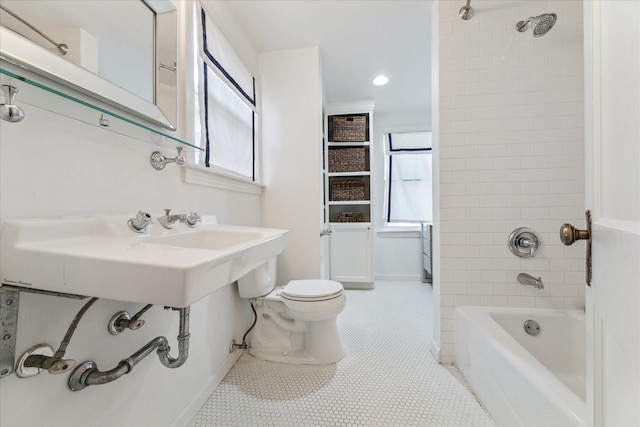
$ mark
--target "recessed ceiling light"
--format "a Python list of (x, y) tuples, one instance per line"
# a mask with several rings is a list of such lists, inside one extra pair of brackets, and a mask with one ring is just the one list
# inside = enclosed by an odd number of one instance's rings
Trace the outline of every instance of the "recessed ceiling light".
[(383, 75), (379, 75), (373, 80), (373, 84), (379, 86), (387, 84), (389, 80), (389, 78)]

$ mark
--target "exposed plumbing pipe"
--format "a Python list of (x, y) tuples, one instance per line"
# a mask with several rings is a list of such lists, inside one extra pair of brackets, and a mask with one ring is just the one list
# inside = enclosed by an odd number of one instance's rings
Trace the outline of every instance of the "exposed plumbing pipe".
[(470, 5), (470, 0), (466, 0), (466, 5), (462, 7), (459, 11), (459, 17), (464, 20), (468, 20), (472, 18), (474, 13), (473, 9)]
[(80, 367), (76, 368), (70, 377), (68, 383), (69, 388), (73, 391), (78, 391), (83, 389), (90, 385), (95, 385), (104, 384), (113, 381), (130, 372), (134, 366), (151, 353), (156, 350), (161, 363), (168, 368), (176, 368), (182, 366), (186, 361), (188, 357), (189, 340), (190, 336), (189, 329), (189, 321), (190, 307), (174, 309), (180, 311), (180, 328), (178, 338), (177, 336), (179, 353), (176, 358), (170, 356), (170, 347), (166, 338), (162, 336), (156, 337), (135, 353), (128, 358), (123, 360), (113, 369), (106, 371), (100, 371), (97, 367), (96, 363), (92, 361), (84, 362)]
[(180, 313), (180, 319), (179, 334), (177, 338), (178, 342), (178, 347), (179, 353), (177, 358), (172, 358), (170, 355), (170, 348), (167, 343), (166, 348), (158, 348), (158, 354), (163, 365), (169, 368), (176, 368), (182, 366), (186, 361), (188, 357), (189, 343), (190, 334), (189, 331), (189, 319), (190, 307), (184, 307), (186, 308), (177, 309)]
[(256, 300), (254, 298), (249, 300), (253, 315), (253, 320), (254, 318), (252, 325), (248, 329), (243, 336), (241, 344), (237, 344), (235, 340), (232, 340), (230, 347), (231, 354), (235, 349), (247, 349), (248, 345), (246, 341), (246, 338), (251, 331), (255, 326), (257, 322), (257, 313), (254, 304)]
[(33, 367), (43, 369), (47, 369), (49, 373), (56, 374), (63, 373), (73, 367), (76, 363), (74, 360), (64, 360), (63, 357), (74, 333), (81, 319), (88, 310), (98, 299), (94, 297), (89, 300), (79, 311), (74, 318), (67, 331), (57, 351), (53, 356), (35, 355), (31, 355), (26, 358), (24, 362), (24, 367)]

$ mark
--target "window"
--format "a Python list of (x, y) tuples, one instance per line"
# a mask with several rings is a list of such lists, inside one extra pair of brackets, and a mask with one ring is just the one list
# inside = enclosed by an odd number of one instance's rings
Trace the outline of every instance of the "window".
[(197, 161), (205, 166), (224, 170), (256, 182), (256, 151), (257, 117), (255, 80), (214, 21), (204, 10), (200, 8), (198, 44), (199, 48), (196, 56), (199, 105), (197, 109), (200, 123), (199, 135), (202, 146), (205, 150), (204, 155)]
[(408, 132), (385, 134), (385, 148), (387, 164), (386, 176), (386, 222), (391, 224), (396, 223), (412, 223), (432, 220), (432, 166), (431, 143), (431, 132)]

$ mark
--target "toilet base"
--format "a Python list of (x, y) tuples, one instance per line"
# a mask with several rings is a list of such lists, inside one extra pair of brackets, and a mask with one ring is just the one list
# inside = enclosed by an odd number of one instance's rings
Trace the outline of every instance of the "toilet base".
[[(344, 357), (345, 353), (339, 335), (335, 318), (322, 321), (307, 322), (305, 332), (293, 332), (287, 341), (279, 340), (267, 342), (258, 335), (251, 338), (251, 343), (249, 347), (249, 354), (263, 360), (291, 364), (312, 364), (316, 365), (336, 363)], [(304, 348), (299, 348), (291, 343), (304, 342)]]

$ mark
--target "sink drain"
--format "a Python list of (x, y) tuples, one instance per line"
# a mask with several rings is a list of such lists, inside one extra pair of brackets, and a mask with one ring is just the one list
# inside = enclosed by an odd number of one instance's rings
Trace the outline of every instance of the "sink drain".
[(531, 319), (524, 322), (524, 329), (527, 334), (532, 335), (534, 336), (539, 334), (541, 329), (539, 323), (534, 320), (531, 320)]

